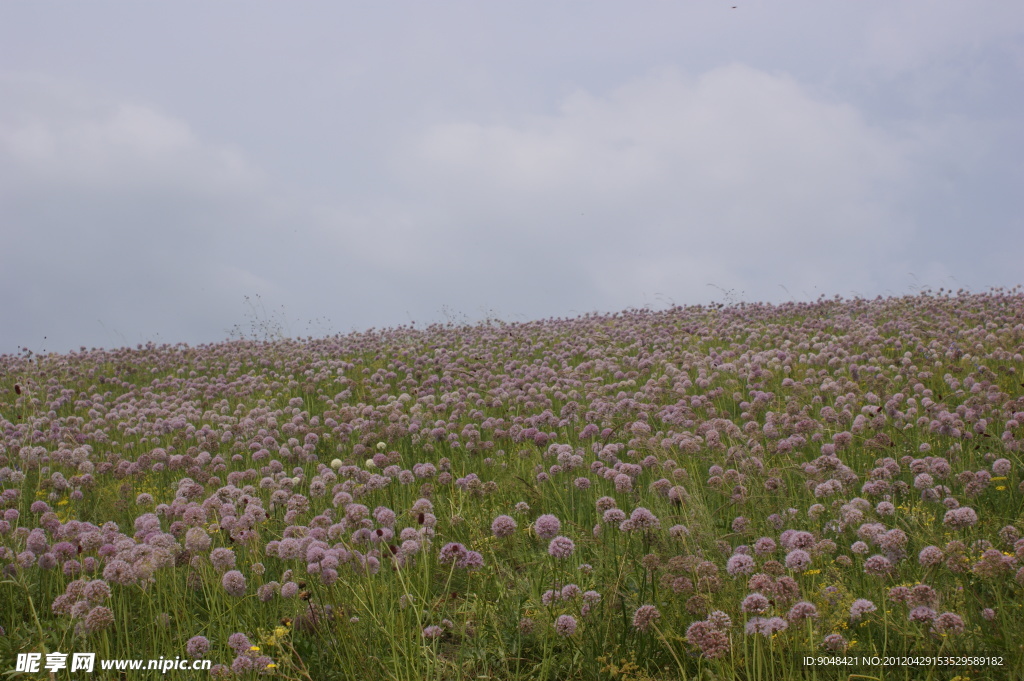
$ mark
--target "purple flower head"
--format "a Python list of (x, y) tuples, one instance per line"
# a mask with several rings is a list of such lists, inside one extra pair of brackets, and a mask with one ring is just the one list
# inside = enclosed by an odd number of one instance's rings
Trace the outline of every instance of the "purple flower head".
[(712, 659), (724, 657), (730, 651), (730, 638), (728, 632), (717, 626), (709, 620), (693, 622), (686, 631), (686, 638), (692, 644), (697, 646), (705, 657)]
[(788, 623), (783, 618), (775, 616), (770, 618), (756, 617), (749, 619), (746, 629), (746, 634), (759, 633), (768, 638), (778, 632), (788, 629)]
[(500, 515), (494, 519), (491, 526), (491, 530), (495, 537), (501, 538), (509, 536), (513, 534), (517, 528), (517, 523), (511, 516), (505, 515)]
[(804, 600), (793, 605), (787, 615), (787, 619), (794, 624), (805, 619), (818, 617), (817, 608), (811, 603)]
[(186, 645), (186, 653), (191, 657), (195, 659), (201, 658), (210, 650), (210, 642), (205, 636), (198, 635), (189, 639)]
[(894, 602), (899, 603), (908, 603), (911, 597), (911, 592), (909, 588), (905, 586), (897, 586), (889, 590), (889, 599)]
[(965, 630), (965, 624), (960, 616), (950, 612), (946, 612), (936, 617), (933, 622), (932, 631), (938, 634), (962, 634)]
[(447, 543), (440, 551), (439, 556), (439, 562), (442, 564), (449, 564), (456, 563), (464, 557), (467, 552), (465, 546), (460, 543)]
[(642, 605), (635, 611), (633, 619), (633, 626), (640, 631), (646, 632), (656, 620), (660, 618), (661, 614), (655, 606), (651, 605)]
[(133, 566), (124, 560), (115, 559), (108, 562), (104, 568), (103, 573), (103, 579), (116, 584), (127, 585), (133, 583), (137, 578), (137, 573)]
[(629, 519), (634, 530), (651, 530), (660, 528), (660, 522), (658, 518), (646, 508), (638, 507), (632, 511)]
[(246, 653), (252, 646), (250, 639), (243, 633), (234, 633), (228, 637), (228, 645), (238, 654)]
[(201, 527), (190, 527), (185, 534), (185, 549), (193, 553), (201, 553), (206, 551), (210, 548), (212, 541), (208, 533)]
[(111, 590), (108, 584), (102, 580), (97, 579), (89, 581), (82, 589), (82, 595), (92, 603), (99, 604), (111, 597)]
[(561, 524), (556, 516), (549, 514), (543, 514), (535, 522), (534, 527), (535, 533), (542, 539), (552, 539), (557, 535), (561, 528)]
[(468, 570), (473, 570), (482, 568), (484, 564), (482, 554), (475, 551), (467, 551), (456, 563), (457, 567)]
[(913, 622), (932, 622), (936, 617), (936, 612), (932, 609), (926, 606), (918, 606), (910, 611), (908, 619)]
[(741, 604), (742, 612), (760, 614), (766, 612), (770, 606), (770, 601), (765, 596), (758, 592), (754, 592), (745, 597)]
[(622, 523), (626, 518), (626, 514), (621, 509), (615, 508), (605, 510), (602, 516), (602, 522), (607, 523)]
[(96, 606), (89, 611), (85, 618), (85, 626), (88, 631), (93, 632), (98, 632), (112, 625), (114, 621), (114, 616), (112, 611), (108, 608), (104, 606)]
[(566, 601), (570, 600), (581, 594), (581, 589), (575, 584), (567, 584), (561, 589), (560, 596), (561, 600)]
[(735, 554), (727, 560), (726, 569), (728, 574), (732, 576), (743, 574), (751, 574), (755, 567), (755, 562), (749, 555), (741, 554)]
[(828, 650), (837, 652), (845, 650), (847, 646), (847, 641), (841, 634), (829, 634), (823, 638), (822, 646)]
[(223, 575), (222, 582), (222, 586), (228, 594), (234, 597), (239, 597), (244, 596), (246, 589), (246, 580), (243, 574), (237, 570), (230, 570)]
[(859, 620), (864, 615), (878, 610), (874, 603), (866, 599), (857, 599), (852, 603), (850, 610), (850, 617), (851, 621)]
[(255, 662), (253, 658), (247, 655), (240, 655), (234, 659), (231, 666), (231, 671), (237, 674), (243, 674), (255, 670)]
[(865, 560), (864, 571), (866, 574), (880, 576), (888, 575), (893, 570), (893, 565), (889, 559), (881, 555), (875, 555)]
[(572, 555), (575, 549), (575, 543), (570, 539), (563, 536), (557, 536), (550, 541), (548, 552), (550, 556), (557, 558), (566, 558)]
[(576, 632), (577, 626), (577, 621), (572, 615), (561, 615), (556, 619), (555, 626), (556, 633), (564, 637), (571, 637)]
[(226, 548), (216, 548), (211, 551), (210, 556), (210, 560), (215, 569), (221, 572), (225, 572), (235, 567), (236, 559), (234, 552)]
[(942, 563), (944, 559), (944, 555), (941, 549), (936, 546), (927, 546), (920, 551), (918, 558), (921, 565), (927, 567), (936, 566)]
[(963, 506), (946, 511), (943, 522), (947, 525), (955, 529), (961, 529), (975, 525), (978, 520), (977, 513), (970, 507)]
[(785, 564), (787, 568), (800, 572), (806, 571), (811, 564), (811, 558), (808, 552), (801, 549), (794, 549), (788, 553), (785, 559)]

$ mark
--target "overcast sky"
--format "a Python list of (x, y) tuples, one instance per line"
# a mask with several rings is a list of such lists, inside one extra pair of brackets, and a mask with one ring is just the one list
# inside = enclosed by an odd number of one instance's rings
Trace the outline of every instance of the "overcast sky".
[(194, 344), (224, 340), (236, 325), (251, 336), (254, 321), (296, 337), (436, 321), (525, 320), (647, 306), (742, 300), (812, 300), (821, 295), (904, 295), (925, 287), (980, 290), (1024, 282), (1024, 6), (1014, 2), (763, 2), (690, 0), (673, 2), (88, 2), (0, 3), (0, 353), (184, 342)]

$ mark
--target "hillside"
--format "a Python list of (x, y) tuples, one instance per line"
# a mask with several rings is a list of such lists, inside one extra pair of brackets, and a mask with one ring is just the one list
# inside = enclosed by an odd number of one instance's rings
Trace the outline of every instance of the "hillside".
[[(1003, 679), (1024, 662), (1024, 476), (1024, 293), (996, 290), (983, 294), (926, 293), (902, 298), (684, 307), (531, 322), (387, 329), (319, 339), (145, 346), (44, 356), (0, 355), (0, 660), (12, 671), (20, 653), (64, 653), (96, 653), (96, 678), (106, 678), (100, 660), (175, 660), (177, 678), (402, 679), (797, 679), (802, 678)], [(844, 656), (858, 665), (822, 667), (803, 659)], [(192, 660), (209, 660), (210, 672), (185, 671)]]

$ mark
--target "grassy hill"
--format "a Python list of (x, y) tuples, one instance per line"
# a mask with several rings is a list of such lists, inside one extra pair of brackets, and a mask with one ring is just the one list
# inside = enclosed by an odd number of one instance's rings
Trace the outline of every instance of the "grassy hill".
[[(95, 678), (456, 679), (954, 679), (1011, 679), (1024, 662), (1024, 494), (1021, 469), (1024, 405), (1024, 294), (999, 290), (986, 293), (644, 310), (524, 323), (389, 329), (318, 339), (84, 350), (66, 355), (0, 355), (0, 675), (39, 652), (41, 676), (49, 654), (95, 653)], [(100, 670), (101, 660), (175, 660), (169, 672)]]

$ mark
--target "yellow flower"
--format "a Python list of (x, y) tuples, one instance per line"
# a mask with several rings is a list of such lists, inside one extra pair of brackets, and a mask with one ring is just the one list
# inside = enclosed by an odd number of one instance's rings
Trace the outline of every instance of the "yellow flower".
[(1005, 486), (999, 485), (1001, 486), (997, 486), (996, 489), (998, 491), (1004, 491), (1008, 488)]
[(273, 663), (269, 663), (266, 668), (269, 669), (273, 669), (277, 668), (277, 665), (276, 664), (272, 662)]
[(818, 574), (822, 571), (819, 569), (815, 569), (813, 570), (809, 570), (804, 573), (804, 574), (809, 575), (813, 575)]
[(260, 647), (258, 646), (252, 645), (249, 650), (252, 652), (258, 652), (260, 651)]

